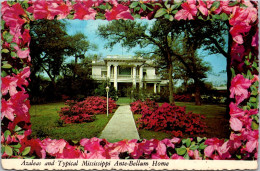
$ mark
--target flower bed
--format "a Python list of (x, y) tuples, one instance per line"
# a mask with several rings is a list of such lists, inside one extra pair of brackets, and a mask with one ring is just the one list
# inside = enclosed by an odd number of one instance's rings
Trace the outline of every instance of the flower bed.
[(167, 104), (169, 103), (164, 103), (163, 105), (158, 108), (149, 108), (149, 107), (145, 105), (141, 107), (141, 112), (142, 116), (141, 117), (138, 121), (140, 130), (141, 129), (145, 129), (157, 131), (162, 131), (168, 133), (170, 133), (176, 137), (182, 137), (184, 133), (187, 134), (191, 135), (191, 136), (198, 133), (204, 133), (206, 127), (205, 118), (203, 115), (197, 114), (190, 112), (186, 114), (186, 112), (185, 107), (183, 107)]
[[(88, 96), (85, 100), (78, 102), (77, 102), (73, 100), (67, 100), (65, 104), (69, 106), (61, 108), (61, 111), (59, 111), (60, 119), (64, 121), (66, 123), (76, 123), (87, 122), (91, 122), (95, 120), (95, 114), (106, 114), (107, 110), (107, 101), (106, 97), (93, 96), (89, 97)], [(111, 114), (112, 110), (116, 108), (116, 104), (114, 100), (110, 99), (109, 100), (109, 104), (108, 109)]]
[(182, 95), (174, 94), (173, 96), (175, 101), (188, 102), (192, 101), (192, 96), (188, 94), (184, 95)]

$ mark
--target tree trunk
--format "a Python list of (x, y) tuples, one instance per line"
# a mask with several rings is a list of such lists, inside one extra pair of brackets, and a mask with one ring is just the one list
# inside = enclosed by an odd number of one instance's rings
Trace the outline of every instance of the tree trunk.
[(201, 96), (200, 92), (200, 89), (199, 80), (195, 79), (194, 78), (195, 90), (195, 105), (201, 105), (201, 101), (200, 94)]
[(173, 75), (173, 69), (172, 62), (169, 62), (168, 65), (168, 70), (169, 84), (169, 100), (170, 104), (174, 103), (173, 92), (173, 78), (172, 73)]

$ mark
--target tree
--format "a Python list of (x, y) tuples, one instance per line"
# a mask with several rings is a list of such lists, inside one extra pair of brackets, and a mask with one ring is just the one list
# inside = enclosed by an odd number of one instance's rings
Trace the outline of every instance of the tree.
[(55, 89), (56, 85), (55, 81), (56, 77), (60, 74), (61, 67), (64, 60), (64, 55), (68, 55), (70, 46), (69, 44), (70, 36), (66, 33), (65, 28), (65, 23), (57, 20), (37, 20), (33, 22), (32, 21), (30, 33), (31, 34), (30, 53), (32, 60), (31, 74), (33, 78), (37, 74), (44, 72), (48, 75)]
[(129, 20), (126, 21), (122, 20), (116, 20), (118, 21), (113, 21), (107, 25), (98, 27), (99, 35), (109, 40), (108, 47), (113, 47), (116, 43), (121, 42), (122, 46), (130, 48), (140, 45), (141, 48), (151, 45), (154, 47), (152, 53), (156, 54), (164, 63), (167, 70), (169, 82), (169, 100), (171, 104), (173, 100), (173, 62), (176, 60), (180, 62), (184, 67), (189, 75), (194, 77), (197, 83), (198, 82), (196, 70), (196, 60), (193, 56), (195, 55), (190, 54), (190, 59), (194, 59), (192, 61), (194, 65), (193, 70), (190, 65), (190, 62), (186, 61), (187, 55), (179, 53), (180, 49), (188, 47), (183, 45), (186, 42), (179, 38), (180, 36), (184, 37), (185, 35), (182, 31), (182, 26), (183, 22), (171, 22), (168, 20), (159, 20), (155, 21), (153, 25), (147, 30), (148, 25)]

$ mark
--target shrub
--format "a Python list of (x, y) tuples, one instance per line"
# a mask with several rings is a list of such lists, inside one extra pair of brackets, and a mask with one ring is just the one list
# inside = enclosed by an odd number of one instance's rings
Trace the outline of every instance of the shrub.
[(156, 102), (149, 99), (145, 99), (147, 100), (143, 102), (140, 100), (136, 100), (138, 101), (133, 102), (130, 104), (131, 108), (131, 111), (135, 114), (139, 114), (143, 111), (141, 110), (144, 110), (146, 106), (151, 109), (151, 110), (156, 109), (159, 107), (157, 103), (154, 103)]
[(180, 95), (174, 94), (173, 96), (175, 101), (188, 102), (192, 101), (192, 96), (190, 94), (186, 94)]
[[(74, 123), (91, 122), (95, 120), (95, 114), (105, 114), (107, 109), (107, 102), (105, 97), (101, 97), (91, 96), (80, 102), (77, 102), (73, 100), (67, 100), (65, 104), (69, 106), (67, 106), (62, 108), (60, 112), (59, 110), (60, 120), (63, 120), (66, 124), (70, 123)], [(114, 100), (110, 99), (109, 100), (109, 105), (108, 107), (109, 109), (110, 114), (115, 107), (116, 109), (116, 104)]]
[(204, 133), (206, 127), (205, 118), (203, 115), (197, 114), (190, 112), (186, 114), (186, 110), (185, 107), (183, 107), (167, 104), (169, 103), (165, 103), (160, 107), (156, 108), (151, 108), (147, 105), (144, 105), (139, 109), (136, 111), (140, 110), (142, 114), (141, 118), (137, 121), (139, 123), (139, 127), (140, 129), (144, 129), (156, 131), (162, 131), (167, 133), (171, 133), (173, 136), (178, 137), (182, 137), (184, 133), (186, 134), (193, 135), (199, 133)]

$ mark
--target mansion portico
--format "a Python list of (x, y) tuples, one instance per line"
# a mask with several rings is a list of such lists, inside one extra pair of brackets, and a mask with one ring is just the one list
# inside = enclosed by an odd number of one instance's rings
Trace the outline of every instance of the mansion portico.
[(112, 56), (107, 56), (104, 60), (100, 61), (92, 61), (92, 78), (98, 81), (110, 80), (110, 82), (115, 88), (117, 90), (127, 86), (127, 87), (131, 86), (135, 88), (139, 88), (150, 89), (152, 88), (154, 93), (160, 93), (160, 85), (164, 85), (168, 82), (166, 80), (162, 81), (159, 75), (156, 74), (155, 66), (154, 66), (152, 61), (147, 60), (140, 57), (134, 58), (130, 56), (124, 56), (114, 55)]

